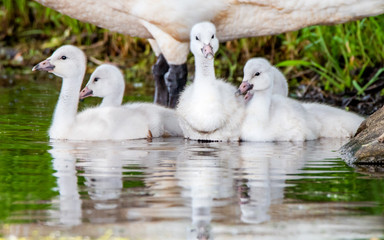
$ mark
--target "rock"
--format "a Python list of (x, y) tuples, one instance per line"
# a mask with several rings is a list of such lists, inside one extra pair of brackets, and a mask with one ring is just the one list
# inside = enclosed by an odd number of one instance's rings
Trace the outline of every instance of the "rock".
[(370, 116), (364, 121), (362, 122), (355, 135), (348, 143), (343, 146), (340, 150), (342, 157), (348, 164), (353, 165), (371, 164), (380, 165), (384, 165), (384, 107), (383, 107), (377, 111)]
[(383, 178), (384, 176), (384, 165), (365, 165), (359, 164), (361, 165), (355, 165), (354, 167), (356, 172), (357, 172), (366, 176), (368, 176), (371, 178)]

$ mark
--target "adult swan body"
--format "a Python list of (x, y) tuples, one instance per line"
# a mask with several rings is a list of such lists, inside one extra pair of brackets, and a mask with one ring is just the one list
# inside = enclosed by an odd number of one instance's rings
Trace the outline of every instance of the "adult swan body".
[(186, 0), (116, 0), (112, 1), (96, 0), (37, 0), (37, 2), (84, 22), (88, 22), (107, 29), (127, 35), (149, 39), (150, 43), (158, 58), (153, 68), (153, 72), (156, 84), (155, 102), (173, 107), (176, 105), (179, 94), (184, 87), (187, 79), (187, 73), (186, 62), (189, 51), (189, 33), (194, 24), (204, 21), (211, 21), (217, 27), (217, 36), (220, 41), (226, 41), (241, 38), (276, 34), (299, 29), (307, 26), (319, 24), (335, 24), (350, 21), (368, 16), (378, 15), (384, 12), (384, 0), (326, 0), (322, 1), (310, 0), (199, 0), (192, 1)]

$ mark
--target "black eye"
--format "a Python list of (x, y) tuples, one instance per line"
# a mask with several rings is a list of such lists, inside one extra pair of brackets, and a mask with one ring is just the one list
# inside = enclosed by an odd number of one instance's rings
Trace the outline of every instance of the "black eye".
[(255, 76), (259, 76), (260, 74), (260, 72), (257, 72), (253, 75)]
[(211, 39), (214, 39), (214, 35), (212, 35)]
[(65, 60), (68, 58), (65, 56), (61, 56), (60, 59)]
[(93, 81), (96, 82), (99, 80), (98, 76), (97, 78), (96, 76)]
[(198, 35), (197, 37), (196, 35), (196, 40), (200, 41), (199, 40)]

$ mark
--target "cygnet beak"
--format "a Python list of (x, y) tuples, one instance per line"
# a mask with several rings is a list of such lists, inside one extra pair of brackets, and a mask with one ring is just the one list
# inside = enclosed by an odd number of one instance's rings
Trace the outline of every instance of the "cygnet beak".
[(93, 96), (93, 91), (86, 86), (83, 90), (81, 90), (79, 98), (82, 100), (83, 99), (90, 96)]
[(247, 81), (243, 81), (236, 92), (235, 91), (236, 96), (238, 96), (245, 93), (253, 88), (253, 84), (251, 84)]
[(37, 70), (51, 72), (54, 70), (55, 66), (51, 64), (49, 59), (47, 59), (39, 63), (32, 68), (32, 71), (36, 71)]
[(245, 103), (247, 103), (252, 99), (253, 95), (253, 92), (252, 94), (249, 90), (244, 97)]
[(205, 58), (207, 58), (211, 60), (212, 58), (213, 60), (214, 55), (213, 51), (213, 47), (209, 44), (206, 45), (205, 43), (203, 47), (201, 50)]

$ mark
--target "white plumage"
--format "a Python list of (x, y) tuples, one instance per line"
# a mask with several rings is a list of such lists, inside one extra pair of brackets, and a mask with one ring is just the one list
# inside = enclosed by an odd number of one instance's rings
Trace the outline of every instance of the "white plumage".
[[(115, 66), (108, 64), (103, 64), (98, 67), (95, 70), (92, 74), (87, 84), (80, 93), (80, 98), (83, 98), (91, 96), (104, 98), (103, 99), (100, 107), (112, 106), (117, 107), (121, 106), (123, 98), (125, 86), (124, 78), (120, 70)], [(149, 128), (153, 137), (170, 136), (183, 136), (175, 110), (160, 106), (156, 104), (148, 103), (129, 103), (123, 105), (126, 109), (146, 118)]]
[(274, 94), (274, 85), (277, 81), (274, 68), (266, 61), (259, 58), (249, 59), (244, 68), (244, 80), (239, 89), (243, 92), (248, 91), (249, 98), (246, 109), (246, 116), (242, 128), (241, 139), (247, 141), (298, 141), (311, 140), (323, 137), (351, 137), (364, 119), (356, 114), (352, 113), (326, 105), (314, 103), (302, 103), (279, 94)]
[(268, 1), (258, 0), (196, 0), (192, 1), (184, 0), (115, 0), (111, 1), (97, 0), (35, 0), (42, 4), (81, 21), (88, 22), (115, 32), (148, 39), (151, 46), (158, 58), (153, 68), (153, 74), (156, 89), (154, 99), (156, 103), (174, 108), (187, 81), (187, 68), (186, 64), (189, 51), (188, 47), (190, 30), (194, 24), (205, 21), (209, 21), (215, 24), (219, 41), (226, 41), (240, 38), (272, 35), (295, 30), (308, 26), (322, 24), (335, 24), (350, 21), (368, 16), (378, 15), (384, 12), (384, 0), (325, 0), (321, 1), (309, 0), (272, 0)]
[(384, 2), (380, 0), (326, 0), (322, 1), (296, 0), (273, 0), (269, 1), (255, 0), (197, 0), (193, 1), (181, 0), (116, 0), (112, 1), (96, 0), (36, 0), (42, 4), (83, 22), (89, 22), (112, 31), (136, 37), (150, 39), (151, 44), (157, 54), (163, 53), (169, 64), (181, 64), (187, 62), (189, 34), (194, 24), (204, 21), (210, 21), (216, 25), (219, 41), (225, 41), (247, 37), (272, 35), (295, 30), (311, 25), (326, 24), (335, 24), (350, 21), (364, 17), (382, 14), (384, 10)]
[(55, 109), (51, 126), (49, 130), (49, 135), (51, 139), (70, 140), (116, 140), (146, 138), (149, 133), (149, 123), (146, 115), (128, 108), (118, 107), (99, 107), (87, 109), (80, 113), (77, 113), (79, 94), (86, 67), (86, 57), (82, 51), (76, 47), (69, 45), (61, 47), (54, 52), (52, 56), (36, 65), (32, 70), (41, 70), (50, 72), (62, 78), (63, 82), (58, 102)]
[(215, 26), (211, 23), (207, 22), (203, 22), (195, 25), (191, 31), (191, 42), (190, 47), (195, 59), (195, 75), (194, 82), (189, 86), (185, 90), (182, 94), (176, 110), (180, 117), (180, 125), (186, 138), (197, 140), (220, 141), (238, 141), (240, 134), (240, 126), (243, 119), (244, 111), (244, 104), (242, 99), (235, 97), (236, 88), (230, 84), (220, 80), (216, 79), (214, 71), (214, 53), (218, 50), (219, 44), (216, 34)]
[(102, 103), (101, 101), (100, 107), (111, 106), (121, 106), (123, 98), (125, 87), (124, 77), (118, 67), (110, 64), (102, 64), (96, 68), (90, 77), (89, 81), (80, 93), (80, 100), (90, 96), (98, 97), (102, 98)]
[[(249, 82), (249, 80), (258, 75), (263, 73), (260, 71), (264, 71), (268, 70), (273, 78), (273, 83), (272, 94), (278, 94), (287, 97), (289, 89), (288, 88), (288, 84), (286, 79), (284, 75), (275, 67), (269, 64), (269, 62), (264, 58), (253, 58), (252, 63), (253, 64), (248, 64), (247, 69), (244, 69), (244, 73), (243, 80), (245, 82)], [(248, 85), (244, 84), (238, 89), (238, 93), (244, 94), (247, 90)], [(247, 95), (248, 96), (244, 97), (248, 100), (250, 100), (247, 98), (252, 97)], [(269, 66), (270, 67), (265, 67), (265, 66)], [(245, 86), (245, 89), (241, 89), (244, 88)]]
[(352, 112), (345, 111), (345, 110), (323, 104), (317, 103), (302, 103), (303, 106), (309, 114), (313, 116), (320, 124), (320, 128), (319, 137), (334, 138), (346, 138), (354, 136), (360, 124), (364, 121), (364, 117)]

